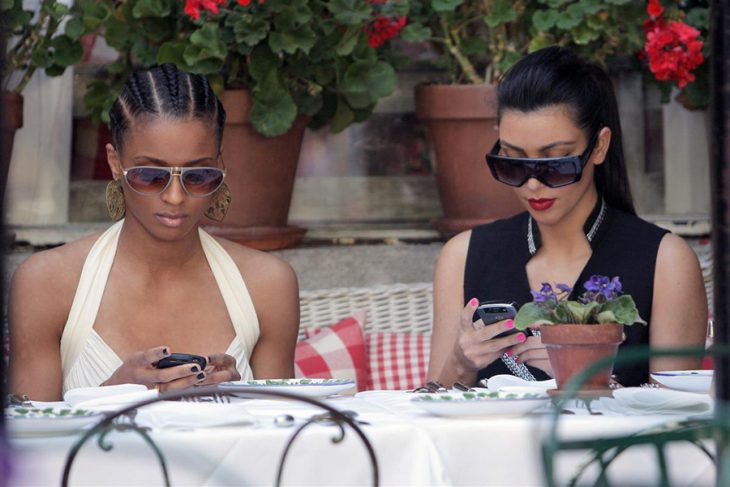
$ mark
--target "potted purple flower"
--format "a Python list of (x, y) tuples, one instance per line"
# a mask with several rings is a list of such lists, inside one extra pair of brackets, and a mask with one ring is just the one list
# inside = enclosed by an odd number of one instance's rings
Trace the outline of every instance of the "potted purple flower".
[[(622, 294), (622, 286), (618, 277), (594, 275), (584, 284), (585, 292), (576, 300), (567, 300), (573, 289), (565, 284), (555, 284), (543, 283), (540, 291), (532, 291), (533, 301), (522, 306), (515, 318), (515, 328), (523, 330), (529, 327), (540, 326), (542, 340), (546, 347), (559, 390), (563, 388), (571, 378), (592, 363), (606, 356), (616, 356), (619, 344), (623, 341), (623, 325), (647, 324), (640, 316), (631, 295)], [(611, 372), (609, 367), (596, 373), (582, 385), (584, 389), (607, 389)]]

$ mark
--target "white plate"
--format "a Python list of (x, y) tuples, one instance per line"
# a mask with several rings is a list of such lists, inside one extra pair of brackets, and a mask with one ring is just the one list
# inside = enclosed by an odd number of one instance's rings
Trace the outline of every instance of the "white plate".
[(665, 371), (652, 373), (651, 377), (658, 382), (666, 387), (673, 389), (699, 393), (703, 393), (708, 394), (710, 390), (714, 370), (679, 370), (677, 371)]
[(352, 388), (356, 385), (354, 380), (348, 379), (325, 379), (313, 378), (311, 379), (272, 379), (240, 381), (233, 381), (220, 384), (220, 388), (238, 387), (249, 388), (253, 390), (275, 391), (292, 393), (310, 397), (324, 397), (339, 393)]
[(530, 394), (486, 392), (478, 392), (474, 393), (467, 392), (459, 394), (419, 394), (411, 400), (414, 404), (434, 415), (450, 417), (493, 416), (511, 417), (520, 416), (547, 404), (550, 400), (548, 396), (537, 394)]
[(44, 408), (20, 407), (13, 407), (5, 410), (6, 427), (10, 435), (16, 437), (32, 437), (59, 436), (77, 433), (93, 425), (103, 419), (104, 413), (79, 409)]

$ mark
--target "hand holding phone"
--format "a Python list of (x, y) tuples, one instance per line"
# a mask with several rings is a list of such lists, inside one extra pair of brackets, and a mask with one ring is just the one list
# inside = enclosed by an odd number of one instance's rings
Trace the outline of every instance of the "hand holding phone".
[(161, 369), (173, 367), (185, 364), (197, 364), (200, 368), (200, 370), (204, 370), (207, 365), (207, 359), (202, 356), (192, 354), (180, 353), (173, 353), (159, 360), (155, 366), (156, 368)]
[[(473, 318), (473, 321), (480, 319), (485, 326), (507, 319), (513, 319), (517, 314), (515, 302), (489, 301), (479, 303)], [(521, 331), (514, 328), (505, 331), (492, 338), (501, 338)]]

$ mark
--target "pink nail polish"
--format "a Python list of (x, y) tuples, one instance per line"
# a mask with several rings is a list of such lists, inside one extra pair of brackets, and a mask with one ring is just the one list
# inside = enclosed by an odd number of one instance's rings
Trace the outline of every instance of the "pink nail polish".
[(507, 355), (511, 357), (513, 356), (513, 352), (512, 350), (508, 350), (507, 353)]
[(478, 300), (475, 298), (473, 298), (469, 301), (469, 305), (473, 307), (478, 305)]
[(526, 337), (524, 333), (519, 333), (521, 334), (518, 334), (517, 338), (519, 342), (524, 342), (526, 339)]
[(510, 319), (506, 321), (505, 326), (510, 329), (515, 327), (514, 322), (512, 319)]

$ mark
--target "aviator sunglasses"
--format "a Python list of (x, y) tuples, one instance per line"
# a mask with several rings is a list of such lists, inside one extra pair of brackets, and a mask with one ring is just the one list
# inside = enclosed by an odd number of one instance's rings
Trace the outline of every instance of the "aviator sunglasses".
[(222, 184), (225, 177), (225, 169), (213, 167), (173, 167), (139, 166), (122, 170), (124, 177), (129, 187), (137, 193), (147, 196), (159, 195), (168, 188), (174, 176), (179, 176), (181, 184), (186, 193), (193, 197), (205, 197), (214, 193)]
[(590, 140), (585, 150), (582, 154), (574, 156), (543, 158), (524, 158), (499, 155), (501, 148), (499, 139), (491, 150), (486, 156), (486, 161), (495, 179), (505, 184), (516, 187), (521, 187), (529, 178), (534, 178), (550, 188), (557, 188), (569, 185), (579, 181), (582, 175), (582, 171), (593, 150), (599, 133), (597, 131)]

